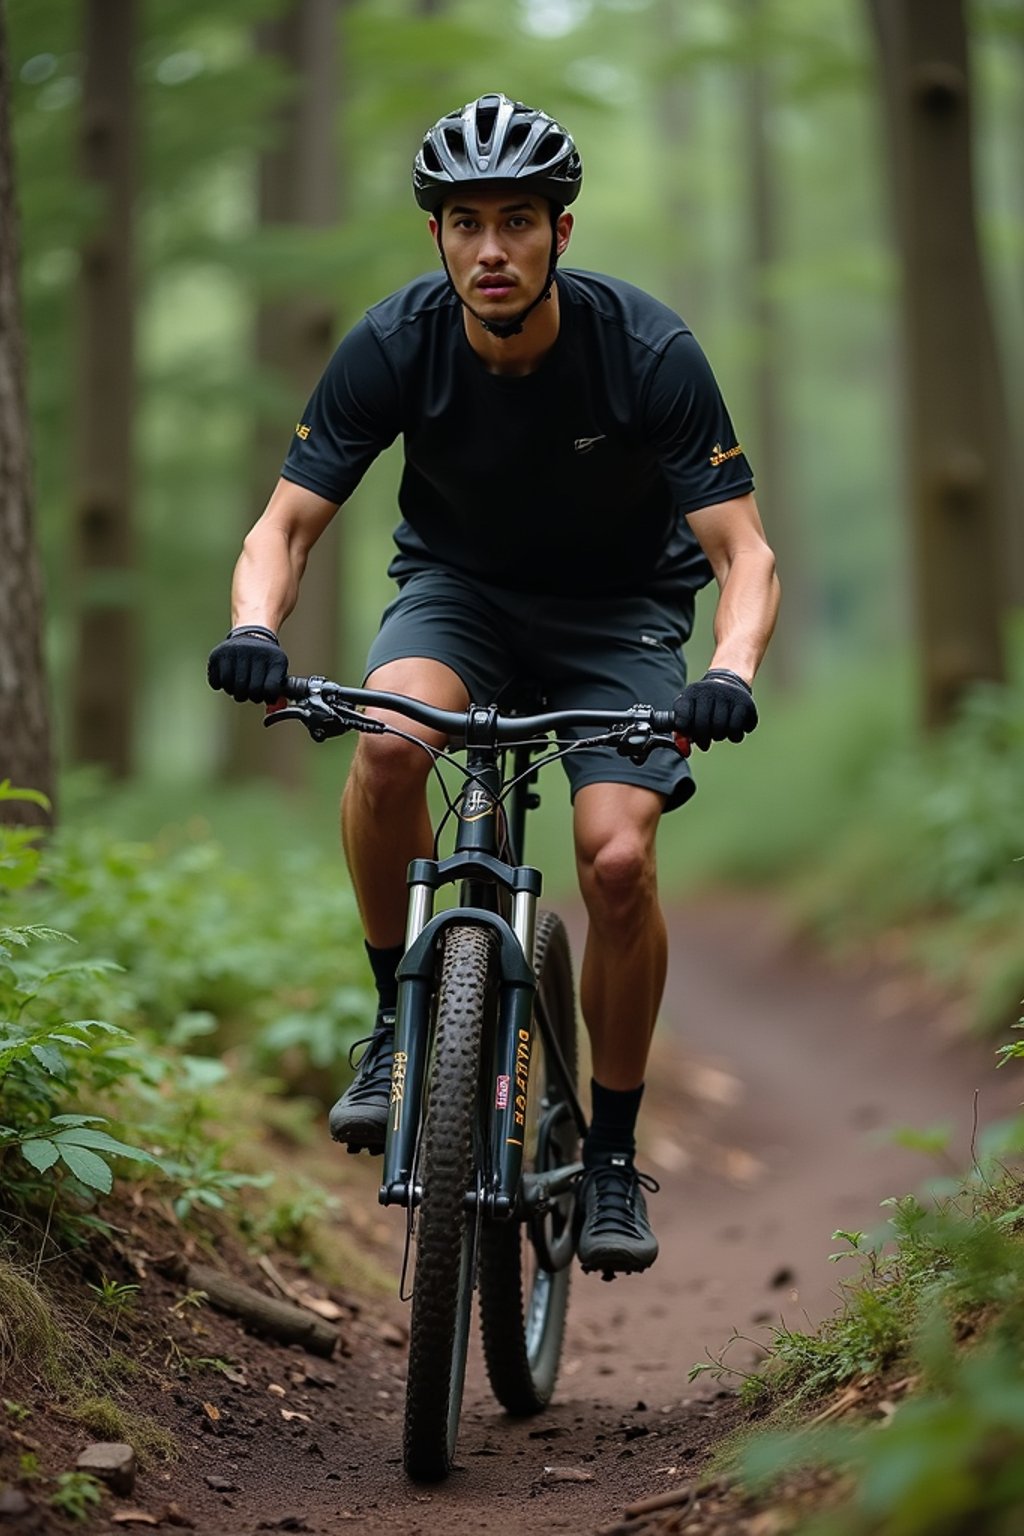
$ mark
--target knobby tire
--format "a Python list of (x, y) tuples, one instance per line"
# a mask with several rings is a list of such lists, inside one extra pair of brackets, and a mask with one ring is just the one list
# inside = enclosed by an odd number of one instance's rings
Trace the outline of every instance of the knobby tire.
[(418, 1213), (404, 1430), (404, 1465), (410, 1478), (428, 1483), (445, 1477), (451, 1469), (458, 1430), (471, 1319), (477, 1217), (466, 1206), (465, 1196), (475, 1185), (475, 1167), (482, 1166), (479, 1092), (481, 1039), (488, 1008), (496, 1006), (496, 940), (492, 929), (457, 925), (447, 929), (436, 1001), (433, 1047), (428, 1069), (423, 1132), (418, 1174), (423, 1193)]
[[(553, 1394), (561, 1355), (569, 1291), (570, 1265), (550, 1273), (540, 1268), (524, 1221), (486, 1223), (481, 1233), (478, 1279), (483, 1347), (487, 1371), (496, 1398), (509, 1413), (526, 1416), (544, 1410)], [(539, 994), (574, 1087), (577, 1079), (577, 1034), (571, 957), (564, 925), (554, 913), (542, 912), (538, 920), (534, 959)], [(530, 1091), (533, 1133), (548, 1109), (556, 1109), (556, 1127), (545, 1157), (535, 1145), (525, 1147), (524, 1168), (539, 1171), (576, 1160), (577, 1130), (543, 1048), (539, 1029), (535, 1029)], [(572, 1193), (561, 1197), (545, 1220), (563, 1248), (569, 1243), (574, 1206)], [(565, 1106), (560, 1118), (556, 1106)]]

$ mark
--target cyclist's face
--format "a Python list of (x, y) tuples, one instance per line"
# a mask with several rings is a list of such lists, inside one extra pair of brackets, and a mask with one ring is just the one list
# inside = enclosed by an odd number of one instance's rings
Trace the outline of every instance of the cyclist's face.
[[(510, 182), (504, 189), (482, 192), (471, 186), (447, 199), (438, 221), (431, 219), (430, 228), (435, 240), (440, 236), (451, 279), (458, 295), (470, 309), (484, 319), (505, 320), (530, 304), (542, 291), (549, 268), (552, 246), (551, 206), (546, 199), (519, 190)], [(560, 256), (568, 244), (573, 216), (564, 212), (558, 219), (555, 232), (556, 252)]]

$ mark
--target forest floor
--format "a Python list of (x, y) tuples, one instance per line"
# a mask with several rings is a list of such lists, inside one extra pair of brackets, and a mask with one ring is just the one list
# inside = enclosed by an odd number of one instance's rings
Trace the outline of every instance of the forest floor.
[[(530, 1421), (507, 1419), (490, 1398), (474, 1338), (456, 1469), (444, 1485), (426, 1488), (408, 1484), (400, 1463), (406, 1306), (396, 1296), (403, 1218), (376, 1206), (376, 1163), (322, 1149), (316, 1175), (339, 1188), (364, 1271), (371, 1264), (394, 1280), (390, 1294), (323, 1287), (280, 1260), (285, 1282), (332, 1302), (342, 1342), (330, 1360), (255, 1337), (213, 1308), (182, 1305), (184, 1287), (161, 1274), (156, 1261), (182, 1237), (145, 1212), (125, 1210), (122, 1246), (143, 1286), (121, 1344), (142, 1366), (132, 1390), (135, 1406), (165, 1426), (178, 1440), (178, 1460), (145, 1459), (131, 1494), (105, 1496), (101, 1510), (74, 1525), (16, 1476), (20, 1456), (36, 1456), (42, 1474), (71, 1469), (89, 1436), (25, 1379), (6, 1381), (2, 1392), (24, 1412), (0, 1417), (0, 1534), (193, 1529), (207, 1536), (267, 1531), (428, 1533), (457, 1527), (461, 1536), (526, 1526), (583, 1536), (605, 1529), (637, 1536), (684, 1530), (698, 1536), (777, 1536), (791, 1527), (785, 1509), (747, 1504), (704, 1470), (718, 1442), (747, 1420), (737, 1396), (712, 1377), (687, 1383), (691, 1366), (721, 1354), (742, 1373), (760, 1358), (774, 1323), (803, 1329), (837, 1310), (842, 1267), (829, 1262), (833, 1230), (880, 1227), (882, 1199), (912, 1190), (937, 1171), (919, 1154), (893, 1143), (894, 1128), (951, 1126), (951, 1161), (968, 1166), (978, 1090), (981, 1125), (1012, 1114), (1021, 1096), (1012, 1073), (995, 1073), (994, 1045), (966, 1039), (957, 1007), (879, 956), (840, 968), (787, 934), (767, 898), (728, 896), (672, 911), (672, 967), (644, 1109), (641, 1163), (662, 1185), (649, 1203), (662, 1254), (649, 1275), (605, 1282), (575, 1274), (559, 1390), (550, 1410)], [(265, 1273), (242, 1251), (219, 1255), (235, 1276), (269, 1288)]]

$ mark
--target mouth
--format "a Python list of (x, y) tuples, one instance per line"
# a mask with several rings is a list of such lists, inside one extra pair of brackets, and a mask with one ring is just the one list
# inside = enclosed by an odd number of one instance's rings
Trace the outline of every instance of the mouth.
[(476, 284), (477, 290), (493, 298), (500, 298), (509, 294), (515, 286), (515, 280), (506, 275), (491, 275), (478, 280)]

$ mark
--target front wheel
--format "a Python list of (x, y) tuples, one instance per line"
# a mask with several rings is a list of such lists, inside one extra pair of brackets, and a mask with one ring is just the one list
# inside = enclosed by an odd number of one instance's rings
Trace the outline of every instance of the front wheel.
[(436, 1002), (433, 1044), (427, 1075), (423, 1134), (416, 1178), (423, 1188), (418, 1214), (404, 1432), (404, 1465), (409, 1476), (419, 1481), (438, 1481), (450, 1472), (456, 1442), (471, 1321), (477, 1218), (467, 1207), (466, 1194), (475, 1188), (475, 1169), (482, 1166), (479, 1103), (481, 1040), (487, 1010), (496, 1004), (496, 942), (492, 929), (456, 925), (447, 930)]
[[(482, 1335), (487, 1372), (497, 1399), (510, 1414), (527, 1415), (544, 1410), (553, 1394), (561, 1353), (568, 1302), (574, 1197), (569, 1192), (553, 1202), (548, 1213), (531, 1219), (541, 1226), (531, 1233), (522, 1220), (486, 1223), (481, 1232), (479, 1282)], [(557, 1072), (540, 1030), (535, 1030), (529, 1091), (525, 1168), (541, 1173), (576, 1161), (578, 1143), (577, 1129), (561, 1075)], [(573, 1089), (577, 1079), (577, 1037), (572, 966), (566, 930), (556, 914), (544, 911), (539, 917), (534, 955), (538, 1011), (544, 1012)], [(547, 1268), (538, 1255), (557, 1267)]]

